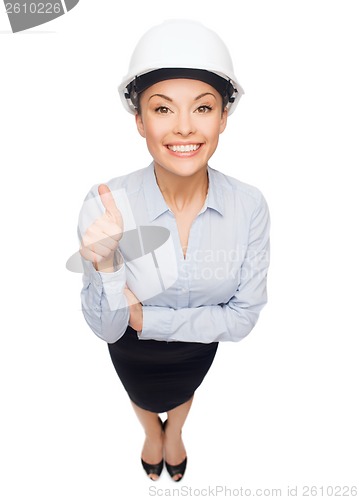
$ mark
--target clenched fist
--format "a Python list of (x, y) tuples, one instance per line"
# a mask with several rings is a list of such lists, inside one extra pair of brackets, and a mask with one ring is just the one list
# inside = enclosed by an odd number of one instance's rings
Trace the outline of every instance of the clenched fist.
[(91, 224), (83, 237), (80, 249), (80, 253), (84, 259), (92, 262), (97, 271), (108, 272), (113, 272), (114, 268), (114, 254), (118, 247), (118, 244), (123, 234), (123, 219), (121, 213), (117, 207), (115, 201), (111, 192), (107, 185), (101, 184), (98, 188), (98, 192), (105, 209), (105, 213)]

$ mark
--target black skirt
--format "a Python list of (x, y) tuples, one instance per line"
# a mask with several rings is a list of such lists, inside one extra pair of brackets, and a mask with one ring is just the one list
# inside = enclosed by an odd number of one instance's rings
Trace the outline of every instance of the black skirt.
[(139, 340), (135, 330), (129, 326), (123, 336), (116, 342), (108, 345), (111, 358), (117, 373), (129, 397), (137, 406), (155, 413), (162, 413), (170, 410), (188, 401), (202, 382), (214, 359), (218, 346), (218, 341), (209, 344), (188, 342), (171, 342), (151, 340)]

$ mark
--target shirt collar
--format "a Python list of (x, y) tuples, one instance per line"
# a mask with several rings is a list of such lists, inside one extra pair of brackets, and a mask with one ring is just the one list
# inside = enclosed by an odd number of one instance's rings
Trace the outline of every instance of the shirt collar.
[[(145, 171), (143, 182), (144, 182), (143, 186), (149, 219), (151, 222), (165, 212), (170, 210), (165, 201), (157, 183), (154, 168), (154, 164), (153, 161)], [(217, 175), (217, 171), (208, 166), (207, 168), (209, 183), (207, 196), (200, 214), (208, 208), (214, 209), (222, 215), (224, 215), (224, 204), (223, 195), (219, 179), (216, 179)]]

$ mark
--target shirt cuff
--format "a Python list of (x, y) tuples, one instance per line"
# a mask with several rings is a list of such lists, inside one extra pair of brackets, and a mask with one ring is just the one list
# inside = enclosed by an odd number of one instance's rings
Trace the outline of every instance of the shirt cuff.
[(100, 276), (104, 290), (107, 295), (117, 293), (121, 290), (122, 292), (126, 282), (126, 277), (125, 266), (123, 263), (122, 266), (116, 271), (108, 273), (94, 270)]
[(143, 326), (141, 331), (137, 337), (141, 340), (148, 340), (150, 339), (167, 341), (168, 337), (170, 336), (174, 310), (174, 309), (157, 306), (143, 306), (142, 310), (143, 314)]
[[(119, 269), (111, 273), (96, 271), (92, 263), (86, 261), (86, 266), (87, 270), (86, 274), (86, 278), (96, 291), (100, 303), (102, 300), (102, 296), (105, 300), (100, 307), (114, 311), (128, 306), (127, 300), (123, 292), (126, 284), (126, 275), (125, 264), (123, 263)], [(106, 308), (106, 302), (107, 301), (108, 305)]]

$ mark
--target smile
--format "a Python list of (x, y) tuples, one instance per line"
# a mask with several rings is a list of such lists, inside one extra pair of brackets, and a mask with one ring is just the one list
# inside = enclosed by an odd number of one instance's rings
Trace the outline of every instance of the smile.
[(186, 145), (168, 145), (167, 148), (174, 152), (186, 153), (196, 151), (200, 148), (201, 144), (190, 144)]

